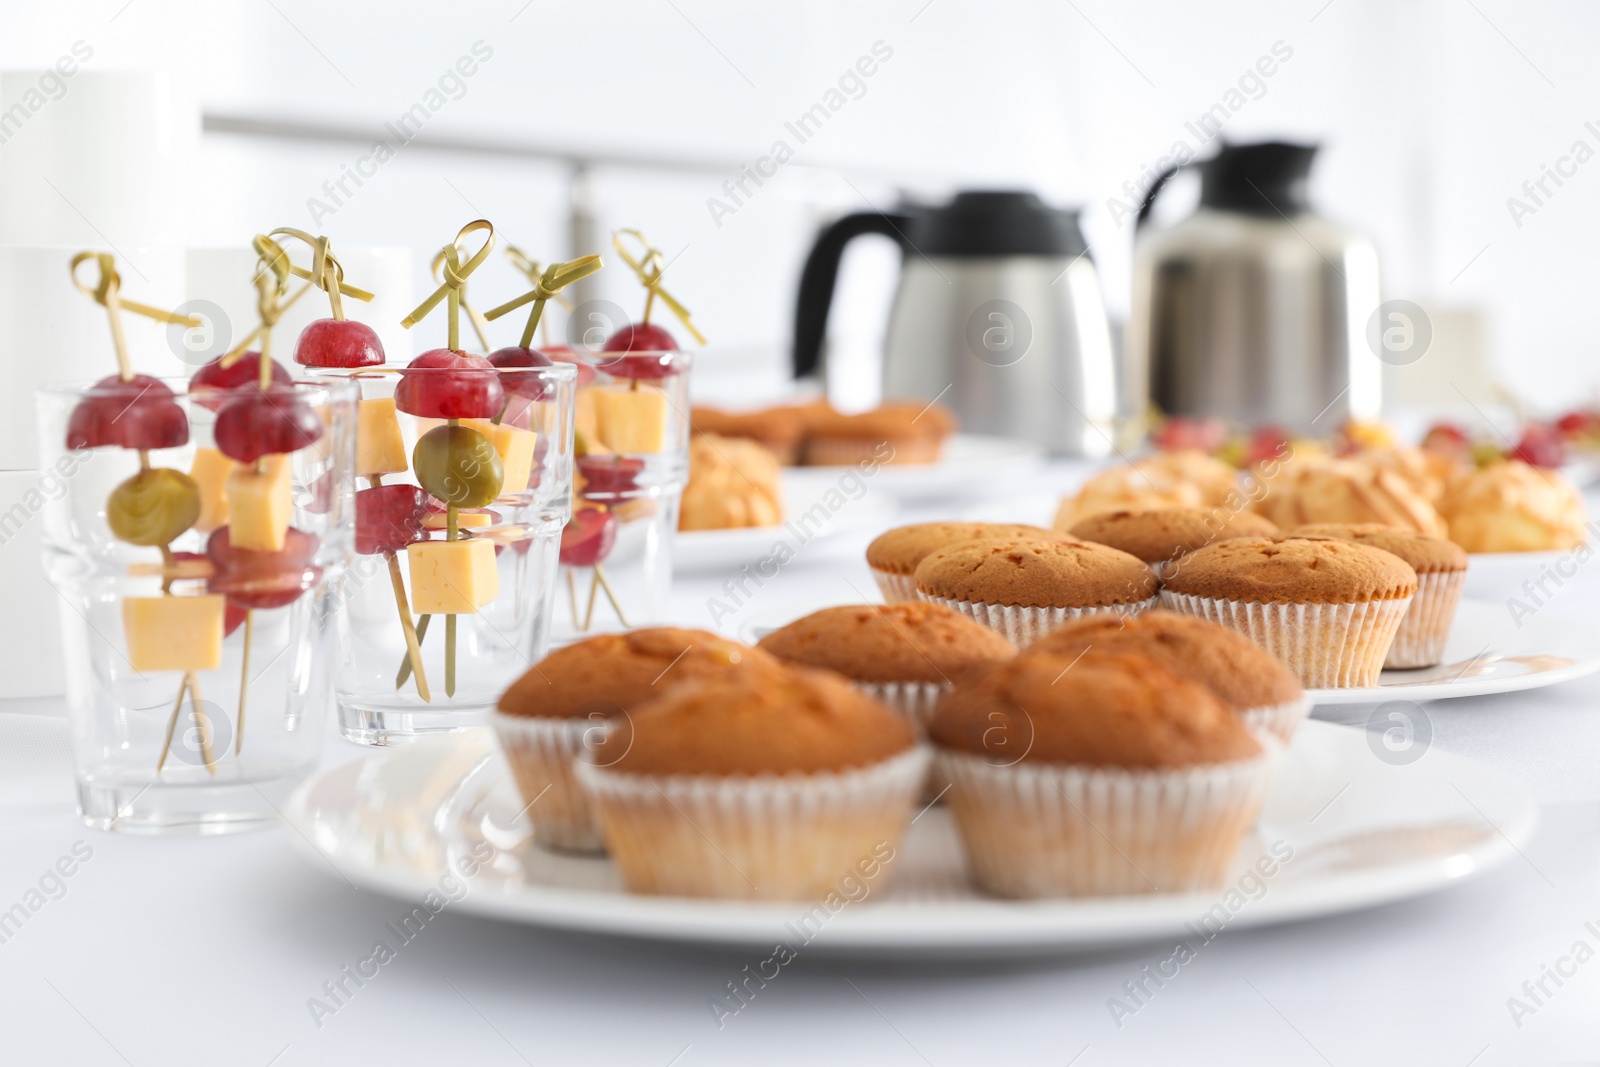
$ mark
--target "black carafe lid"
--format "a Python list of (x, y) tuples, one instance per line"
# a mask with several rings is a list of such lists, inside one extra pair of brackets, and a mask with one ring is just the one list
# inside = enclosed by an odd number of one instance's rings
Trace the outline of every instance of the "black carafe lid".
[(909, 237), (914, 250), (928, 256), (985, 256), (1034, 255), (1075, 257), (1085, 252), (1086, 246), (1074, 212), (1050, 208), (1035, 193), (1018, 191), (970, 191), (957, 194), (949, 204), (916, 219)]
[(1200, 202), (1203, 207), (1277, 218), (1308, 211), (1307, 179), (1318, 146), (1276, 142), (1262, 142), (1247, 144), (1223, 145), (1216, 156), (1198, 164), (1201, 170)]

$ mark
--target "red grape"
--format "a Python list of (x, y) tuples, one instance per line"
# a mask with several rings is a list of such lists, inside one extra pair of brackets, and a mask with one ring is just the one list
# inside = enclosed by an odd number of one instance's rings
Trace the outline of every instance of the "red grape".
[(1571, 438), (1579, 438), (1600, 436), (1600, 411), (1579, 409), (1562, 416), (1555, 424), (1558, 430), (1564, 435)]
[(1193, 449), (1208, 453), (1215, 453), (1227, 439), (1227, 424), (1218, 418), (1195, 418), (1180, 416), (1173, 416), (1165, 421), (1151, 437), (1156, 447), (1164, 451)]
[[(513, 369), (552, 366), (552, 360), (540, 350), (516, 346), (498, 349), (486, 358), (498, 368)], [(545, 399), (549, 392), (548, 384), (537, 374), (512, 373), (501, 377), (502, 384), (508, 393), (536, 401)]]
[(1465, 456), (1470, 446), (1470, 439), (1465, 430), (1451, 423), (1442, 422), (1436, 424), (1428, 430), (1421, 443), (1421, 448), (1428, 451), (1452, 455)]
[(662, 326), (650, 322), (626, 325), (614, 333), (603, 346), (603, 350), (609, 352), (646, 352), (675, 351), (679, 347), (673, 336)]
[(218, 450), (238, 462), (249, 463), (267, 454), (294, 452), (313, 443), (323, 435), (322, 423), (311, 407), (292, 387), (275, 386), (265, 391), (256, 388), (240, 389), (226, 401), (218, 412), (214, 433)]
[(266, 609), (282, 607), (291, 603), (316, 582), (322, 570), (311, 563), (319, 546), (317, 535), (291, 527), (286, 530), (284, 548), (276, 553), (232, 548), (228, 527), (220, 527), (209, 537), (205, 552), (215, 571), (207, 583), (209, 591), (226, 595), (230, 601), (245, 609)]
[(1531, 423), (1525, 428), (1521, 437), (1510, 454), (1511, 458), (1519, 459), (1531, 466), (1545, 468), (1560, 468), (1567, 460), (1567, 449), (1565, 441), (1556, 429), (1546, 424)]
[(642, 323), (623, 327), (609, 338), (602, 349), (607, 353), (618, 353), (627, 355), (606, 358), (600, 366), (615, 377), (633, 380), (651, 380), (663, 378), (681, 372), (681, 365), (669, 354), (678, 350), (678, 344), (666, 329), (656, 324)]
[[(224, 623), (224, 638), (230, 636), (243, 624), (248, 609), (229, 600), (225, 602)], [(172, 556), (175, 562), (191, 562), (209, 560), (205, 553), (182, 551), (173, 551)]]
[(584, 497), (597, 500), (615, 499), (637, 489), (637, 478), (644, 468), (644, 460), (636, 457), (625, 457), (613, 455), (589, 455), (575, 458), (578, 471), (585, 483), (581, 491)]
[(434, 349), (419, 355), (409, 364), (407, 371), (422, 371), (426, 373), (403, 373), (393, 398), (399, 410), (418, 417), (446, 419), (459, 418), (494, 418), (505, 407), (505, 392), (494, 364), (484, 357), (450, 349)]
[(397, 483), (358, 490), (356, 494), (356, 551), (362, 555), (393, 554), (424, 537), (422, 521), (429, 508), (429, 497), (419, 486)]
[(560, 564), (578, 567), (594, 566), (604, 561), (614, 546), (617, 533), (617, 521), (611, 512), (596, 508), (581, 508), (575, 512), (566, 527), (562, 530), (559, 557)]
[(302, 332), (297, 342), (294, 357), (295, 362), (305, 366), (328, 368), (356, 368), (383, 364), (386, 358), (380, 339), (370, 327), (360, 322), (327, 318), (313, 321)]
[(595, 380), (597, 373), (594, 367), (576, 355), (570, 347), (565, 345), (544, 346), (540, 351), (554, 362), (570, 364), (578, 368), (576, 387), (581, 388)]
[(168, 386), (154, 377), (139, 374), (126, 381), (115, 375), (97, 382), (75, 407), (69, 418), (66, 436), (66, 448), (76, 450), (112, 445), (132, 449), (156, 450), (184, 446), (189, 440), (187, 416)]
[[(227, 401), (227, 394), (244, 386), (259, 386), (260, 352), (248, 351), (243, 354), (230, 366), (225, 368), (220, 365), (221, 356), (202, 366), (190, 380), (189, 392), (200, 404), (215, 412)], [(286, 386), (292, 384), (292, 375), (283, 365), (274, 360), (271, 367), (271, 384)]]
[(1290, 452), (1290, 439), (1286, 430), (1279, 426), (1269, 425), (1257, 429), (1251, 436), (1246, 446), (1244, 460), (1247, 467), (1273, 460), (1283, 460)]

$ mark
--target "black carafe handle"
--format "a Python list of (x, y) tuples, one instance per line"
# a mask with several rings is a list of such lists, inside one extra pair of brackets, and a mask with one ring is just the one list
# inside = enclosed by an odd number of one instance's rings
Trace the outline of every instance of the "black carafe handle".
[(1136, 219), (1136, 231), (1146, 224), (1154, 206), (1156, 199), (1169, 180), (1173, 177), (1183, 168), (1183, 164), (1175, 164), (1162, 171), (1151, 184), (1139, 209)]
[(910, 246), (905, 234), (912, 221), (910, 215), (878, 212), (863, 212), (842, 217), (821, 231), (806, 260), (800, 280), (795, 318), (793, 349), (793, 376), (799, 378), (815, 374), (819, 369), (822, 345), (841, 258), (846, 245), (856, 237), (867, 234), (877, 234), (889, 237), (899, 243), (903, 251)]

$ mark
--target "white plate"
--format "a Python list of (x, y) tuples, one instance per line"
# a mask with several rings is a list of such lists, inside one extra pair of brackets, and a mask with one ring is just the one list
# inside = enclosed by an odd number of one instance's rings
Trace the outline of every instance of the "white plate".
[[(1184, 936), (1221, 906), (1230, 930), (1342, 913), (1424, 894), (1462, 882), (1515, 856), (1535, 831), (1537, 807), (1522, 788), (1478, 762), (1439, 750), (1403, 767), (1381, 759), (1368, 731), (1307, 721), (1288, 752), (1257, 832), (1242, 847), (1236, 876), (1216, 892), (1016, 903), (981, 897), (967, 885), (958, 837), (943, 806), (922, 812), (892, 864), (895, 884), (831, 914), (817, 902), (763, 904), (630, 895), (622, 891), (609, 861), (553, 855), (528, 844), (522, 804), (487, 729), (434, 739), (326, 772), (299, 789), (284, 811), (295, 832), (287, 835), (321, 870), (331, 866), (354, 883), (408, 900), (420, 900), (467, 856), (489, 858), (451, 908), (517, 922), (603, 934), (738, 947), (767, 956), (780, 939), (804, 954), (994, 956), (1068, 952)], [(1293, 857), (1260, 882), (1238, 878), (1275, 845)], [(801, 946), (794, 932), (808, 916), (818, 932)], [(458, 878), (445, 887), (460, 893)]]
[[(777, 542), (782, 541), (793, 551), (803, 544), (809, 549), (852, 534), (880, 530), (888, 526), (900, 508), (893, 498), (871, 492), (851, 498), (862, 490), (839, 485), (837, 473), (831, 481), (796, 480), (789, 469), (781, 475), (787, 525), (722, 530), (678, 531), (674, 539), (673, 556), (674, 570), (680, 573), (737, 569), (771, 555)], [(822, 507), (820, 515), (813, 510)]]
[[(1044, 463), (1044, 449), (1029, 442), (1008, 438), (970, 434), (954, 434), (946, 441), (941, 460), (927, 464), (881, 465), (869, 478), (872, 490), (889, 493), (903, 500), (924, 500), (1005, 483), (1027, 474)], [(797, 486), (818, 483), (832, 488), (844, 467), (797, 467), (785, 469), (784, 475)]]

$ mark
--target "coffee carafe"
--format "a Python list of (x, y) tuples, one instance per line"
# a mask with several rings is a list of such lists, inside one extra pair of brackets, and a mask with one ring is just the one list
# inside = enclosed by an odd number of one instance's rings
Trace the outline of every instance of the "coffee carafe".
[(1074, 212), (1051, 208), (1030, 192), (964, 191), (940, 209), (858, 213), (843, 217), (821, 232), (805, 264), (799, 290), (793, 349), (795, 377), (814, 374), (821, 368), (823, 339), (841, 254), (850, 240), (867, 233), (886, 235), (902, 246), (902, 266), (885, 345), (883, 379), (886, 397), (937, 399), (953, 408), (967, 431), (1024, 438), (1064, 454), (1102, 456), (1109, 452), (1118, 405), (1116, 366), (1098, 278)]
[(1347, 417), (1372, 418), (1379, 414), (1382, 364), (1366, 342), (1367, 322), (1380, 301), (1378, 257), (1372, 243), (1312, 213), (1307, 196), (1307, 179), (1317, 146), (1269, 142), (1223, 145), (1217, 155), (1200, 163), (1200, 208), (1175, 225), (1161, 229), (1148, 226), (1151, 209), (1163, 185), (1179, 168), (1168, 169), (1153, 185), (1138, 215), (1131, 308), (1125, 339), (1130, 381), (1147, 380), (1150, 399), (1166, 415), (1217, 416), (1250, 426), (1272, 421), (1299, 433), (1327, 433)]

